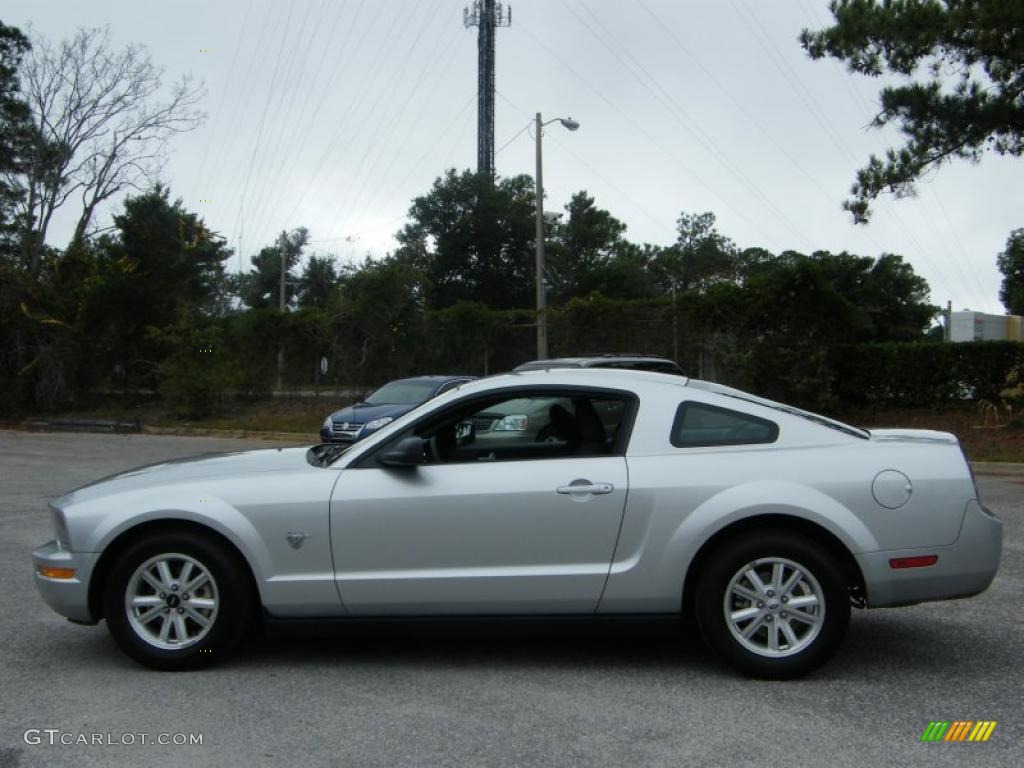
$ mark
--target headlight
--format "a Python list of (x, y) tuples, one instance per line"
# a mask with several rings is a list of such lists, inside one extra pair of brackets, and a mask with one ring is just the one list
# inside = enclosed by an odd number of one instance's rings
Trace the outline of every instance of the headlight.
[(64, 513), (63, 511), (51, 506), (51, 511), (56, 539), (61, 548), (70, 552), (70, 541)]
[(328, 433), (333, 435), (333, 421), (331, 416), (327, 416), (322, 425), (322, 429)]
[(383, 417), (369, 421), (365, 424), (363, 428), (364, 431), (375, 430), (380, 428), (394, 421), (394, 417)]
[(525, 431), (528, 426), (528, 419), (527, 415), (521, 414), (506, 415), (494, 425), (493, 431)]

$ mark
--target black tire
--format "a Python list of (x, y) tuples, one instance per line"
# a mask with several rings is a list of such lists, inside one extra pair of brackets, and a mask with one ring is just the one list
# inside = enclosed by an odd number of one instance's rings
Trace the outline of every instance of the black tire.
[(538, 433), (534, 441), (538, 443), (557, 442), (564, 442), (552, 426), (548, 425), (541, 429)]
[[(710, 650), (724, 662), (744, 675), (759, 678), (784, 679), (800, 677), (818, 668), (833, 656), (844, 638), (849, 623), (850, 607), (845, 580), (840, 570), (820, 545), (802, 534), (774, 530), (748, 531), (719, 547), (708, 557), (698, 579), (694, 607), (700, 633)], [(774, 563), (782, 560), (796, 565), (812, 578), (801, 578), (784, 604), (778, 590), (765, 583), (765, 599), (756, 602), (733, 593), (729, 585), (738, 577), (737, 588), (751, 592), (752, 581), (741, 575), (747, 565), (755, 565), (755, 574), (769, 574)], [(730, 611), (757, 610), (755, 615), (735, 625), (726, 616), (726, 596), (730, 593)], [(799, 612), (787, 608), (789, 599), (807, 603), (812, 595), (820, 601)], [(794, 615), (806, 616), (815, 612), (822, 602), (817, 631), (803, 619), (797, 620)], [(784, 622), (797, 641), (791, 645), (783, 631)], [(779, 649), (772, 651), (769, 632), (773, 632)], [(792, 576), (795, 572), (782, 562), (782, 573)], [(743, 642), (739, 637), (749, 629), (753, 634)]]
[[(150, 534), (134, 542), (118, 555), (107, 577), (103, 594), (104, 614), (109, 630), (122, 651), (141, 664), (154, 669), (174, 671), (200, 668), (224, 661), (234, 653), (250, 626), (253, 606), (247, 566), (236, 553), (211, 537), (189, 531)], [(210, 578), (194, 597), (215, 598), (215, 613), (203, 608), (202, 616), (213, 616), (205, 629), (187, 614), (182, 617), (187, 623), (186, 640), (181, 648), (159, 647), (143, 636), (144, 629), (135, 629), (126, 601), (129, 588), (135, 589), (138, 569), (153, 558), (170, 554), (186, 556), (207, 571)], [(144, 626), (162, 626), (168, 619), (158, 616)], [(180, 576), (183, 568), (174, 574), (174, 565), (184, 561), (171, 559), (171, 574)], [(160, 608), (167, 614), (178, 611), (174, 608)], [(175, 605), (184, 605), (182, 592)], [(197, 638), (191, 641), (187, 639), (190, 630)], [(150, 599), (161, 599), (154, 591)], [(141, 626), (145, 624), (136, 618), (135, 623)]]

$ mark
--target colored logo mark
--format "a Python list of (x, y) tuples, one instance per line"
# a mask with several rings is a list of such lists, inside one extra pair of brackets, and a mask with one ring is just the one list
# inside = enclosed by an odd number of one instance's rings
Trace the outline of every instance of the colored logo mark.
[(979, 742), (988, 740), (997, 725), (997, 721), (931, 721), (923, 732), (920, 740), (924, 742), (951, 741), (961, 742), (966, 741)]

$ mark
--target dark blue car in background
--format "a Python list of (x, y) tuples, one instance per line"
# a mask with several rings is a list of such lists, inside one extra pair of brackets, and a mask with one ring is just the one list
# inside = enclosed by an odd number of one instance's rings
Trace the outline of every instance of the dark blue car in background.
[(326, 418), (320, 430), (321, 440), (326, 443), (353, 443), (379, 429), (424, 402), (474, 378), (467, 376), (421, 376), (392, 381), (377, 390), (363, 400), (333, 413)]

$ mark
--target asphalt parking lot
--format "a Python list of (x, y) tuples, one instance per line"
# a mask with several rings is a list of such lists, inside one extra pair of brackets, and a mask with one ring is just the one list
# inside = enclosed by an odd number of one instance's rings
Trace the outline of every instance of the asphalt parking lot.
[[(192, 453), (260, 447), (258, 443), (201, 438), (0, 432), (0, 766), (234, 765), (355, 766), (699, 766), (834, 765), (1020, 766), (1024, 760), (1024, 478), (980, 478), (984, 501), (1004, 519), (1006, 533), (1001, 571), (990, 591), (972, 600), (855, 613), (846, 643), (837, 658), (814, 676), (798, 682), (768, 683), (739, 679), (713, 662), (694, 634), (652, 637), (637, 632), (617, 637), (583, 631), (566, 635), (448, 637), (372, 635), (357, 638), (255, 640), (232, 664), (199, 673), (155, 673), (138, 667), (115, 648), (104, 627), (75, 627), (51, 612), (35, 593), (29, 557), (31, 549), (52, 537), (46, 501), (85, 482), (133, 465)], [(53, 729), (74, 734), (202, 733), (203, 745), (50, 745), (25, 743), (27, 729)], [(988, 743), (920, 743), (929, 720), (998, 720)]]

